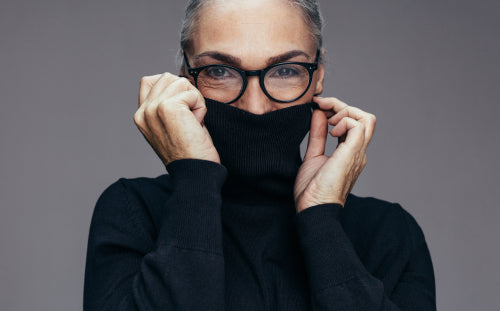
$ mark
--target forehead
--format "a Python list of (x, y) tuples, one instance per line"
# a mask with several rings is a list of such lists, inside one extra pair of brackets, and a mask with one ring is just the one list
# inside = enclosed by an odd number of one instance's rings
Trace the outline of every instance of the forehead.
[(192, 38), (194, 53), (197, 54), (206, 51), (219, 51), (244, 58), (261, 57), (267, 55), (271, 56), (293, 50), (303, 50), (314, 55), (315, 45), (314, 39), (304, 20), (303, 15), (299, 8), (295, 7), (285, 0), (254, 0), (250, 1), (238, 0), (230, 1), (212, 1), (206, 5), (198, 17), (196, 30)]

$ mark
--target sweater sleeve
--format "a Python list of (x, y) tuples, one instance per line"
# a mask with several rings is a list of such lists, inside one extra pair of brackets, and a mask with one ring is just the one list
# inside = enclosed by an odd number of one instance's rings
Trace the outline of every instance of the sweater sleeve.
[(296, 223), (300, 246), (303, 254), (310, 284), (312, 309), (316, 311), (339, 310), (416, 310), (436, 310), (434, 275), (430, 255), (423, 234), (413, 218), (407, 220), (414, 221), (413, 231), (407, 234), (418, 236), (402, 273), (394, 289), (391, 293), (386, 292), (383, 282), (372, 275), (365, 267), (361, 261), (338, 219), (342, 206), (335, 204), (321, 204), (309, 208), (296, 215)]
[(122, 179), (110, 186), (100, 197), (95, 207), (90, 228), (84, 286), (84, 311), (167, 310), (224, 310), (224, 262), (222, 244), (221, 205), (221, 189), (227, 175), (225, 167), (214, 162), (194, 159), (183, 159), (172, 162), (167, 166), (173, 185), (172, 192), (161, 207), (160, 227), (154, 235), (146, 233), (138, 218), (138, 209), (144, 208), (144, 201), (126, 187), (126, 180)]

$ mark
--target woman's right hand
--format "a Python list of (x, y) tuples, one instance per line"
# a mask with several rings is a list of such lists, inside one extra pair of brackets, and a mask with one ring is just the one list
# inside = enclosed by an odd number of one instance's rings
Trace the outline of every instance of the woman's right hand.
[(203, 124), (203, 120), (207, 111), (204, 98), (201, 94), (188, 80), (169, 73), (143, 77), (140, 82), (139, 99), (139, 107), (134, 116), (134, 122), (161, 160), (165, 166), (176, 160), (189, 158), (207, 160), (220, 163), (220, 158), (207, 129)]

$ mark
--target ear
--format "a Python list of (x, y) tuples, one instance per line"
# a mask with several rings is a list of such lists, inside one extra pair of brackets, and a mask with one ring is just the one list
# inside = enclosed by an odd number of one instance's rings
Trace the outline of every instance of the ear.
[(185, 77), (193, 83), (193, 82), (190, 75), (188, 73), (185, 59), (185, 54), (186, 52), (182, 50), (180, 53), (180, 55), (182, 58), (181, 67), (180, 65), (179, 74), (180, 76)]
[(317, 77), (315, 85), (314, 84), (315, 90), (314, 95), (319, 95), (323, 93), (324, 83), (325, 69), (323, 63), (322, 63), (318, 65), (318, 70), (317, 68), (316, 73)]
[(183, 63), (180, 68), (180, 75), (183, 76), (187, 76), (187, 72), (185, 64)]
[[(315, 73), (317, 78), (316, 81), (315, 86), (314, 84), (315, 90), (314, 95), (319, 95), (323, 93), (324, 84), (325, 70), (324, 66), (323, 61), (321, 61), (321, 62), (318, 66), (318, 68)], [(321, 60), (322, 60), (324, 59), (325, 55), (325, 50), (323, 47), (321, 50)]]

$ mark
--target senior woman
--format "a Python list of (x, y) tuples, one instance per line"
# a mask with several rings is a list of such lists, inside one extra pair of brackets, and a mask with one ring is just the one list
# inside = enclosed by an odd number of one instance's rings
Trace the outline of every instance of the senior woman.
[[(322, 96), (324, 74), (320, 11), (315, 0), (252, 0), (213, 1), (190, 0), (182, 30), (181, 46), (184, 60), (180, 76), (167, 73), (145, 77), (141, 80), (138, 109), (134, 117), (135, 123), (165, 165), (168, 173), (155, 178), (120, 179), (103, 192), (96, 205), (90, 229), (85, 277), (84, 310), (435, 310), (435, 294), (433, 267), (424, 236), (415, 219), (399, 205), (376, 199), (353, 196), (350, 191), (366, 162), (365, 151), (374, 131), (375, 116), (334, 98)], [(335, 127), (328, 134), (339, 139), (338, 147), (330, 157), (324, 155), (329, 123)], [(300, 158), (300, 144), (309, 130), (310, 135), (304, 159)]]

